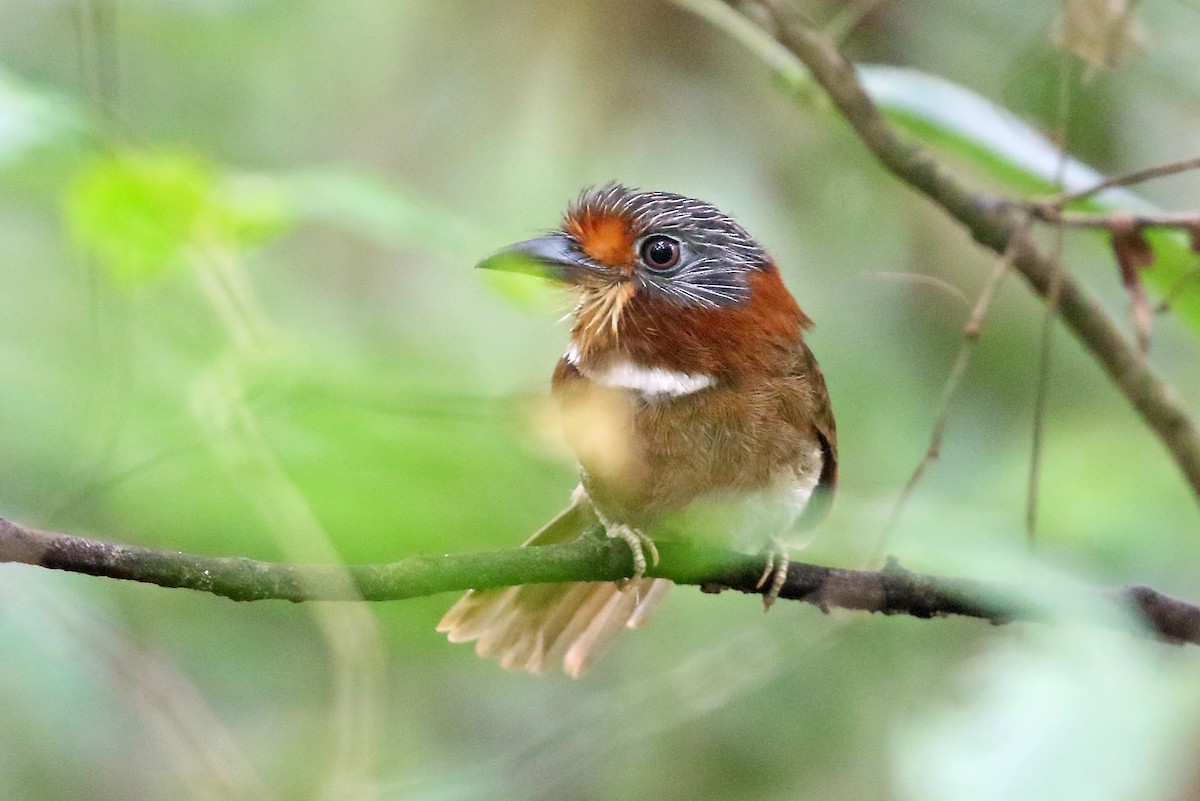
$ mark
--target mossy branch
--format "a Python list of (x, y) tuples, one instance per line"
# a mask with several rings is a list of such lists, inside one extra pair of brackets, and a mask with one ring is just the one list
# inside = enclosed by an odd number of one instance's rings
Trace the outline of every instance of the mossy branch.
[[(279, 564), (236, 557), (212, 557), (117, 544), (34, 529), (0, 518), (0, 562), (23, 563), (40, 567), (204, 592), (239, 601), (382, 601), (406, 599), (474, 588), (573, 581), (616, 581), (629, 575), (633, 567), (629, 549), (623, 542), (590, 535), (568, 544), (433, 556), (410, 556), (393, 563), (344, 566)], [(1017, 601), (1034, 596), (997, 583), (914, 573), (891, 562), (881, 571), (850, 570), (793, 562), (779, 597), (815, 605), (824, 610), (838, 608), (928, 619), (953, 615), (980, 618), (997, 624), (1020, 620), (1035, 621), (1050, 618), (1044, 604)], [(761, 595), (762, 557), (674, 542), (658, 542), (662, 562), (648, 573), (712, 593), (728, 589)], [(1145, 587), (1134, 586), (1110, 590), (1092, 590), (1098, 607), (1116, 601), (1127, 603), (1155, 634), (1166, 641), (1200, 644), (1200, 608)]]

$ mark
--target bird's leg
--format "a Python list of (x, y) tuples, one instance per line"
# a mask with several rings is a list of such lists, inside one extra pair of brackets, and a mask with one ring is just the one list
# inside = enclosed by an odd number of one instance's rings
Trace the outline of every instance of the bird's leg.
[(768, 611), (777, 600), (786, 580), (790, 559), (788, 548), (779, 541), (772, 539), (763, 550), (766, 559), (764, 570), (755, 586), (756, 589), (767, 588), (763, 596), (764, 611)]
[(636, 582), (643, 577), (647, 568), (647, 554), (649, 554), (651, 565), (657, 566), (659, 562), (659, 553), (652, 539), (640, 531), (624, 524), (606, 527), (607, 536), (623, 540), (631, 550), (634, 567), (633, 575), (617, 583), (623, 589)]

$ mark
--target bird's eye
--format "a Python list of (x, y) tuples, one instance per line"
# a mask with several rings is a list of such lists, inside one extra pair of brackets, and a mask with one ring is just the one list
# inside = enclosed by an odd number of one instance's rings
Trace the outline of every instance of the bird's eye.
[(666, 270), (675, 266), (680, 261), (681, 251), (679, 242), (668, 236), (656, 235), (645, 238), (640, 250), (641, 259), (647, 267), (656, 270)]

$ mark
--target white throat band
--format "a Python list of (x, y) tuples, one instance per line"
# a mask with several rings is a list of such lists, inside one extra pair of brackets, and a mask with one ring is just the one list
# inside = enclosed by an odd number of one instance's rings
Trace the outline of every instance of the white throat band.
[(703, 374), (693, 374), (675, 371), (660, 367), (645, 367), (627, 360), (619, 361), (599, 370), (584, 369), (580, 364), (580, 353), (573, 343), (564, 355), (567, 362), (578, 369), (588, 378), (604, 386), (636, 392), (649, 399), (665, 397), (683, 397), (713, 386), (718, 382), (714, 377)]

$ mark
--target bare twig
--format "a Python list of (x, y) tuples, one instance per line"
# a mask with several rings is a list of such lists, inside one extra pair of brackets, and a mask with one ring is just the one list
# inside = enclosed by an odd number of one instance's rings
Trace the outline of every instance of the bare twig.
[(952, 283), (936, 276), (913, 272), (904, 272), (879, 270), (871, 272), (870, 276), (908, 284), (913, 286), (924, 285), (940, 291), (945, 295), (960, 302), (964, 308), (970, 306), (970, 300), (964, 292)]
[(1118, 220), (1132, 225), (1138, 228), (1163, 228), (1180, 229), (1189, 232), (1200, 229), (1200, 213), (1192, 212), (1165, 212), (1151, 213), (1122, 211), (1118, 212), (1096, 213), (1063, 211), (1060, 207), (1038, 203), (1025, 206), (1037, 220), (1069, 228), (1112, 229)]
[(898, 521), (901, 513), (919, 482), (930, 465), (939, 458), (942, 443), (949, 418), (950, 403), (967, 368), (976, 343), (981, 332), (983, 322), (1001, 282), (1011, 268), (1014, 249), (1012, 244), (1024, 238), (1028, 233), (1029, 223), (1028, 217), (1021, 230), (1015, 234), (982, 288), (970, 315), (963, 327), (963, 340), (940, 396), (928, 446), (920, 461), (914, 469), (895, 504), (887, 522), (879, 537), (868, 561), (869, 565), (879, 564), (884, 557), (890, 536)]
[[(1055, 323), (1060, 308), (1062, 285), (1062, 270), (1059, 264), (1054, 269), (1048, 293), (1044, 296), (1045, 304), (1040, 335), (1040, 342), (1033, 416), (1030, 435), (1030, 454), (1027, 487), (1025, 517), (1026, 538), (1029, 545), (1033, 545), (1037, 538), (1038, 513), (1040, 500), (1042, 455), (1052, 370)], [(1056, 240), (1056, 261), (1062, 250), (1061, 229)]]
[(1127, 186), (1200, 168), (1200, 158), (1191, 158), (1135, 171), (1105, 179), (1088, 188), (1059, 195), (1042, 202), (1042, 206), (1062, 208), (1069, 204), (1090, 198), (1108, 189)]
[[(33, 529), (0, 518), (0, 562), (17, 562), (40, 567), (204, 592), (240, 601), (380, 601), (412, 598), (450, 591), (521, 584), (575, 581), (616, 581), (631, 575), (633, 565), (628, 547), (615, 539), (590, 535), (568, 544), (440, 556), (411, 556), (394, 563), (350, 566), (279, 564), (240, 558), (209, 557), (123, 545)], [(891, 561), (880, 571), (861, 571), (792, 562), (779, 597), (808, 603), (825, 610), (832, 608), (912, 616), (923, 619), (955, 615), (978, 618), (999, 624), (1017, 621), (1046, 621), (1054, 616), (1037, 594), (997, 583), (914, 573)], [(660, 562), (646, 573), (713, 592), (729, 589), (750, 594), (761, 594), (762, 557), (674, 542), (659, 541)], [(1145, 587), (1134, 586), (1111, 590), (1087, 590), (1098, 609), (1116, 601), (1128, 605), (1155, 635), (1169, 642), (1200, 644), (1200, 608)], [(1049, 598), (1065, 588), (1047, 587)]]
[[(1065, 238), (1063, 228), (1057, 228), (1054, 233), (1049, 290), (1044, 295), (1045, 305), (1041, 330), (1035, 402), (1031, 427), (1031, 444), (1026, 496), (1025, 527), (1027, 544), (1032, 548), (1037, 538), (1038, 515), (1040, 500), (1042, 457), (1053, 359), (1053, 345), (1060, 306), (1064, 269), (1062, 262)], [(1058, 96), (1058, 120), (1060, 131), (1059, 150), (1055, 173), (1055, 185), (1062, 189), (1068, 159), (1067, 153), (1070, 89), (1069, 55), (1064, 49), (1060, 57)]]
[[(924, 150), (911, 142), (901, 140), (864, 90), (856, 71), (825, 34), (801, 20), (786, 19), (776, 33), (778, 41), (805, 65), (855, 132), (886, 169), (943, 208), (952, 217), (963, 225), (978, 242), (1000, 254), (1004, 252), (1021, 224), (1022, 212), (1002, 198), (969, 189)], [(1157, 376), (1138, 347), (1128, 339), (1100, 302), (1065, 269), (1058, 270), (1055, 260), (1028, 240), (1017, 244), (1012, 264), (1036, 294), (1048, 297), (1058, 271), (1060, 318), (1105, 370), (1112, 381), (1166, 447), (1195, 496), (1200, 502), (1200, 433), (1174, 389)], [(782, 19), (775, 3), (766, 3)]]

